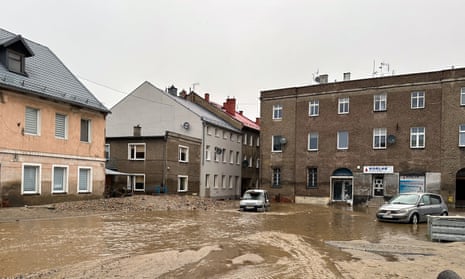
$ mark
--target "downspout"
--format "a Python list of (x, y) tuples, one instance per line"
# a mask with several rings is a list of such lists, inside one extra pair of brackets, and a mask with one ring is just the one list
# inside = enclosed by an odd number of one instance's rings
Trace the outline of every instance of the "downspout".
[(166, 131), (164, 136), (163, 153), (163, 168), (162, 181), (162, 185), (166, 186), (167, 174), (167, 145), (168, 131)]
[(297, 101), (298, 93), (297, 95), (298, 88), (295, 88), (295, 99), (294, 106), (295, 104), (294, 111), (295, 112), (294, 119), (294, 204), (296, 201), (296, 193), (297, 183), (296, 179), (297, 175), (297, 164), (296, 166), (297, 158), (296, 160), (297, 156)]

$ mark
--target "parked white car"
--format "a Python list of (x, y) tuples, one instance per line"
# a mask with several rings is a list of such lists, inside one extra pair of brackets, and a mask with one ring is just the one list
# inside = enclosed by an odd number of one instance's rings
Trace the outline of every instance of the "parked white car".
[(268, 193), (266, 190), (258, 189), (252, 189), (246, 191), (241, 199), (240, 204), (240, 210), (247, 211), (245, 210), (266, 211), (268, 210), (270, 206), (270, 202)]

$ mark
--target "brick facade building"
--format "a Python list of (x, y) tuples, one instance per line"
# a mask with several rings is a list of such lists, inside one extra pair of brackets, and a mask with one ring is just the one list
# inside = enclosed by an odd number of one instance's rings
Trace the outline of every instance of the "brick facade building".
[(400, 192), (415, 191), (437, 192), (443, 194), (451, 205), (465, 206), (465, 69), (458, 69), (338, 82), (299, 87), (261, 91), (261, 185), (271, 191), (272, 196), (297, 202), (318, 201), (340, 201), (354, 203), (365, 202), (375, 197), (386, 199)]

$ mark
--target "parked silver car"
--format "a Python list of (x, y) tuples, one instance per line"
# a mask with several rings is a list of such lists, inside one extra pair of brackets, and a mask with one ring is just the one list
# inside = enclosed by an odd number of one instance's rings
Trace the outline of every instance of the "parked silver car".
[(403, 193), (394, 197), (388, 202), (380, 207), (375, 215), (379, 221), (410, 223), (415, 224), (421, 222), (425, 222), (427, 219), (427, 215), (441, 215), (445, 216), (448, 215), (448, 208), (441, 195), (430, 193)]
[(251, 190), (247, 190), (243, 195), (243, 196), (240, 201), (240, 210), (247, 210), (266, 211), (268, 210), (270, 206), (270, 202), (269, 198), (268, 193), (266, 190), (258, 189), (253, 189)]

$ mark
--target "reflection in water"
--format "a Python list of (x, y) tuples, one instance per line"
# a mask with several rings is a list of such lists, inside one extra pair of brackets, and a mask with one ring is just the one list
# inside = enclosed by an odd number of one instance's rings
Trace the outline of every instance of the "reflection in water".
[[(314, 254), (321, 254), (325, 258), (343, 258), (348, 256), (339, 250), (325, 245), (325, 241), (331, 240), (340, 241), (357, 239), (373, 242), (399, 238), (410, 238), (426, 240), (426, 225), (422, 224), (415, 227), (410, 225), (381, 223), (374, 221), (375, 209), (365, 208), (333, 207), (287, 204), (273, 204), (271, 211), (263, 213), (230, 211), (170, 211), (127, 214), (121, 213), (99, 216), (67, 218), (52, 220), (23, 221), (12, 223), (0, 223), (0, 276), (10, 276), (17, 273), (26, 273), (114, 255), (130, 255), (192, 250), (197, 251), (203, 247), (217, 247), (202, 259), (202, 264), (169, 270), (168, 276), (180, 276), (184, 274), (194, 274), (199, 277), (236, 278), (234, 274), (240, 274), (243, 278), (258, 271), (262, 274), (279, 274), (281, 278), (291, 278), (297, 275), (318, 274), (322, 272), (322, 268), (333, 269), (328, 262), (309, 266), (307, 260), (315, 261)], [(255, 265), (242, 265), (236, 263), (248, 260)]]

